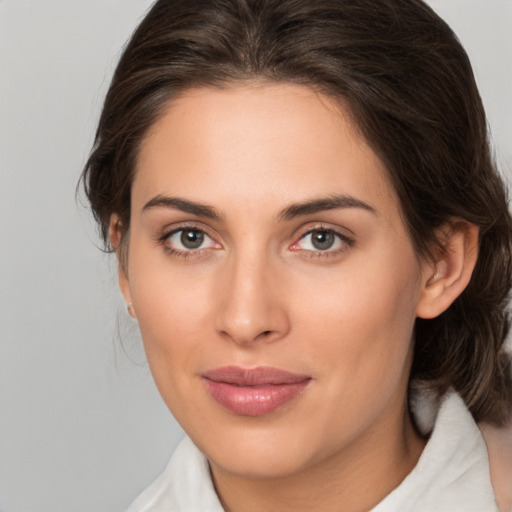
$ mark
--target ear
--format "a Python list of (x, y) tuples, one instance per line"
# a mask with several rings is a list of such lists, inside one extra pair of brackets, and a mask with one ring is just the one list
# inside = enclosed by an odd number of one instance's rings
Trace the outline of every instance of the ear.
[(128, 248), (122, 245), (127, 243), (125, 239), (123, 242), (122, 226), (118, 216), (116, 214), (112, 214), (110, 219), (109, 230), (109, 235), (112, 248), (115, 250), (117, 256), (118, 266), (118, 281), (121, 292), (127, 305), (127, 311), (135, 320), (136, 318), (135, 311), (132, 302), (130, 283), (128, 276), (126, 250)]
[(438, 234), (441, 241), (441, 248), (432, 263), (425, 263), (422, 289), (416, 312), (418, 317), (426, 319), (435, 318), (445, 311), (463, 291), (470, 281), (472, 273), (475, 267), (478, 255), (479, 232), (478, 227), (464, 220), (455, 219), (440, 229)]

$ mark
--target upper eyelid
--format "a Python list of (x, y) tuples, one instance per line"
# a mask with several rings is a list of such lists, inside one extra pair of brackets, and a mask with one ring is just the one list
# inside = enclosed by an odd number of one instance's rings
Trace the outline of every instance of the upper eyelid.
[(296, 230), (293, 236), (297, 241), (308, 234), (315, 231), (329, 231), (334, 233), (344, 239), (353, 240), (355, 237), (355, 233), (348, 228), (339, 226), (333, 226), (332, 224), (319, 222), (318, 223), (312, 222), (305, 226), (301, 226), (300, 228)]
[[(332, 229), (314, 229), (307, 231), (292, 244), (293, 245), (297, 244), (307, 236), (311, 234), (316, 231), (324, 231), (332, 233), (339, 238), (341, 242), (347, 244), (351, 245), (355, 242), (353, 239), (339, 232)], [(321, 252), (329, 252), (329, 249), (327, 249)], [(311, 250), (309, 249), (303, 249), (306, 250)]]
[(160, 239), (164, 239), (168, 237), (177, 232), (185, 230), (195, 230), (200, 231), (206, 234), (207, 236), (216, 241), (216, 237), (212, 236), (211, 231), (205, 226), (200, 223), (194, 221), (186, 222), (175, 223), (165, 226), (160, 230), (161, 234), (158, 238)]
[(350, 237), (337, 230), (333, 228), (322, 227), (318, 227), (316, 228), (312, 228), (307, 230), (302, 234), (300, 238), (302, 238), (316, 231), (322, 231), (334, 233), (334, 234), (339, 236), (344, 239), (349, 239)]

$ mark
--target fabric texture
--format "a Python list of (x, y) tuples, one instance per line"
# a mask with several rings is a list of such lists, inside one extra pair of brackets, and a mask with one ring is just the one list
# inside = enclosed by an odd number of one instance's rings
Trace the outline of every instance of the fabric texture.
[[(430, 433), (430, 438), (416, 466), (397, 488), (369, 512), (497, 512), (498, 508), (491, 482), (487, 450), (481, 433), (461, 398), (455, 392), (448, 392), (438, 404), (425, 393), (412, 392), (411, 405), (419, 428), (425, 433)], [(126, 512), (224, 512), (212, 483), (207, 460), (187, 436), (179, 445), (162, 475), (139, 496)]]

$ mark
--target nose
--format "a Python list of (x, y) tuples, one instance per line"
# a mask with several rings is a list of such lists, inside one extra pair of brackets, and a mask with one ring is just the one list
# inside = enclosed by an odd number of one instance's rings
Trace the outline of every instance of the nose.
[(221, 291), (216, 318), (216, 328), (221, 335), (242, 346), (250, 346), (261, 341), (268, 342), (275, 342), (285, 337), (290, 328), (289, 317), (286, 305), (287, 299), (285, 287), (276, 265), (272, 265), (268, 258), (261, 257), (239, 258), (233, 256), (226, 265), (219, 288)]

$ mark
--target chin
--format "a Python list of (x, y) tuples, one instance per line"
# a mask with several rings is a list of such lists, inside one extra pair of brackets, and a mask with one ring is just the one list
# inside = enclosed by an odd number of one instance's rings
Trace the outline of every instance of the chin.
[(254, 451), (240, 448), (239, 451), (232, 450), (232, 455), (230, 456), (223, 453), (217, 457), (215, 452), (210, 458), (207, 453), (208, 462), (224, 472), (243, 478), (252, 479), (274, 479), (283, 478), (299, 472), (308, 465), (305, 460), (300, 459), (286, 450), (275, 451), (271, 453), (267, 450)]
[(203, 435), (193, 441), (206, 456), (211, 464), (223, 471), (240, 477), (260, 479), (285, 477), (298, 472), (309, 465), (314, 457), (313, 453), (308, 453), (312, 447), (309, 436), (305, 436), (300, 432), (290, 432), (289, 425), (285, 428), (281, 425), (266, 425), (257, 428), (244, 426), (233, 429), (227, 428), (217, 434), (211, 431), (207, 439)]

